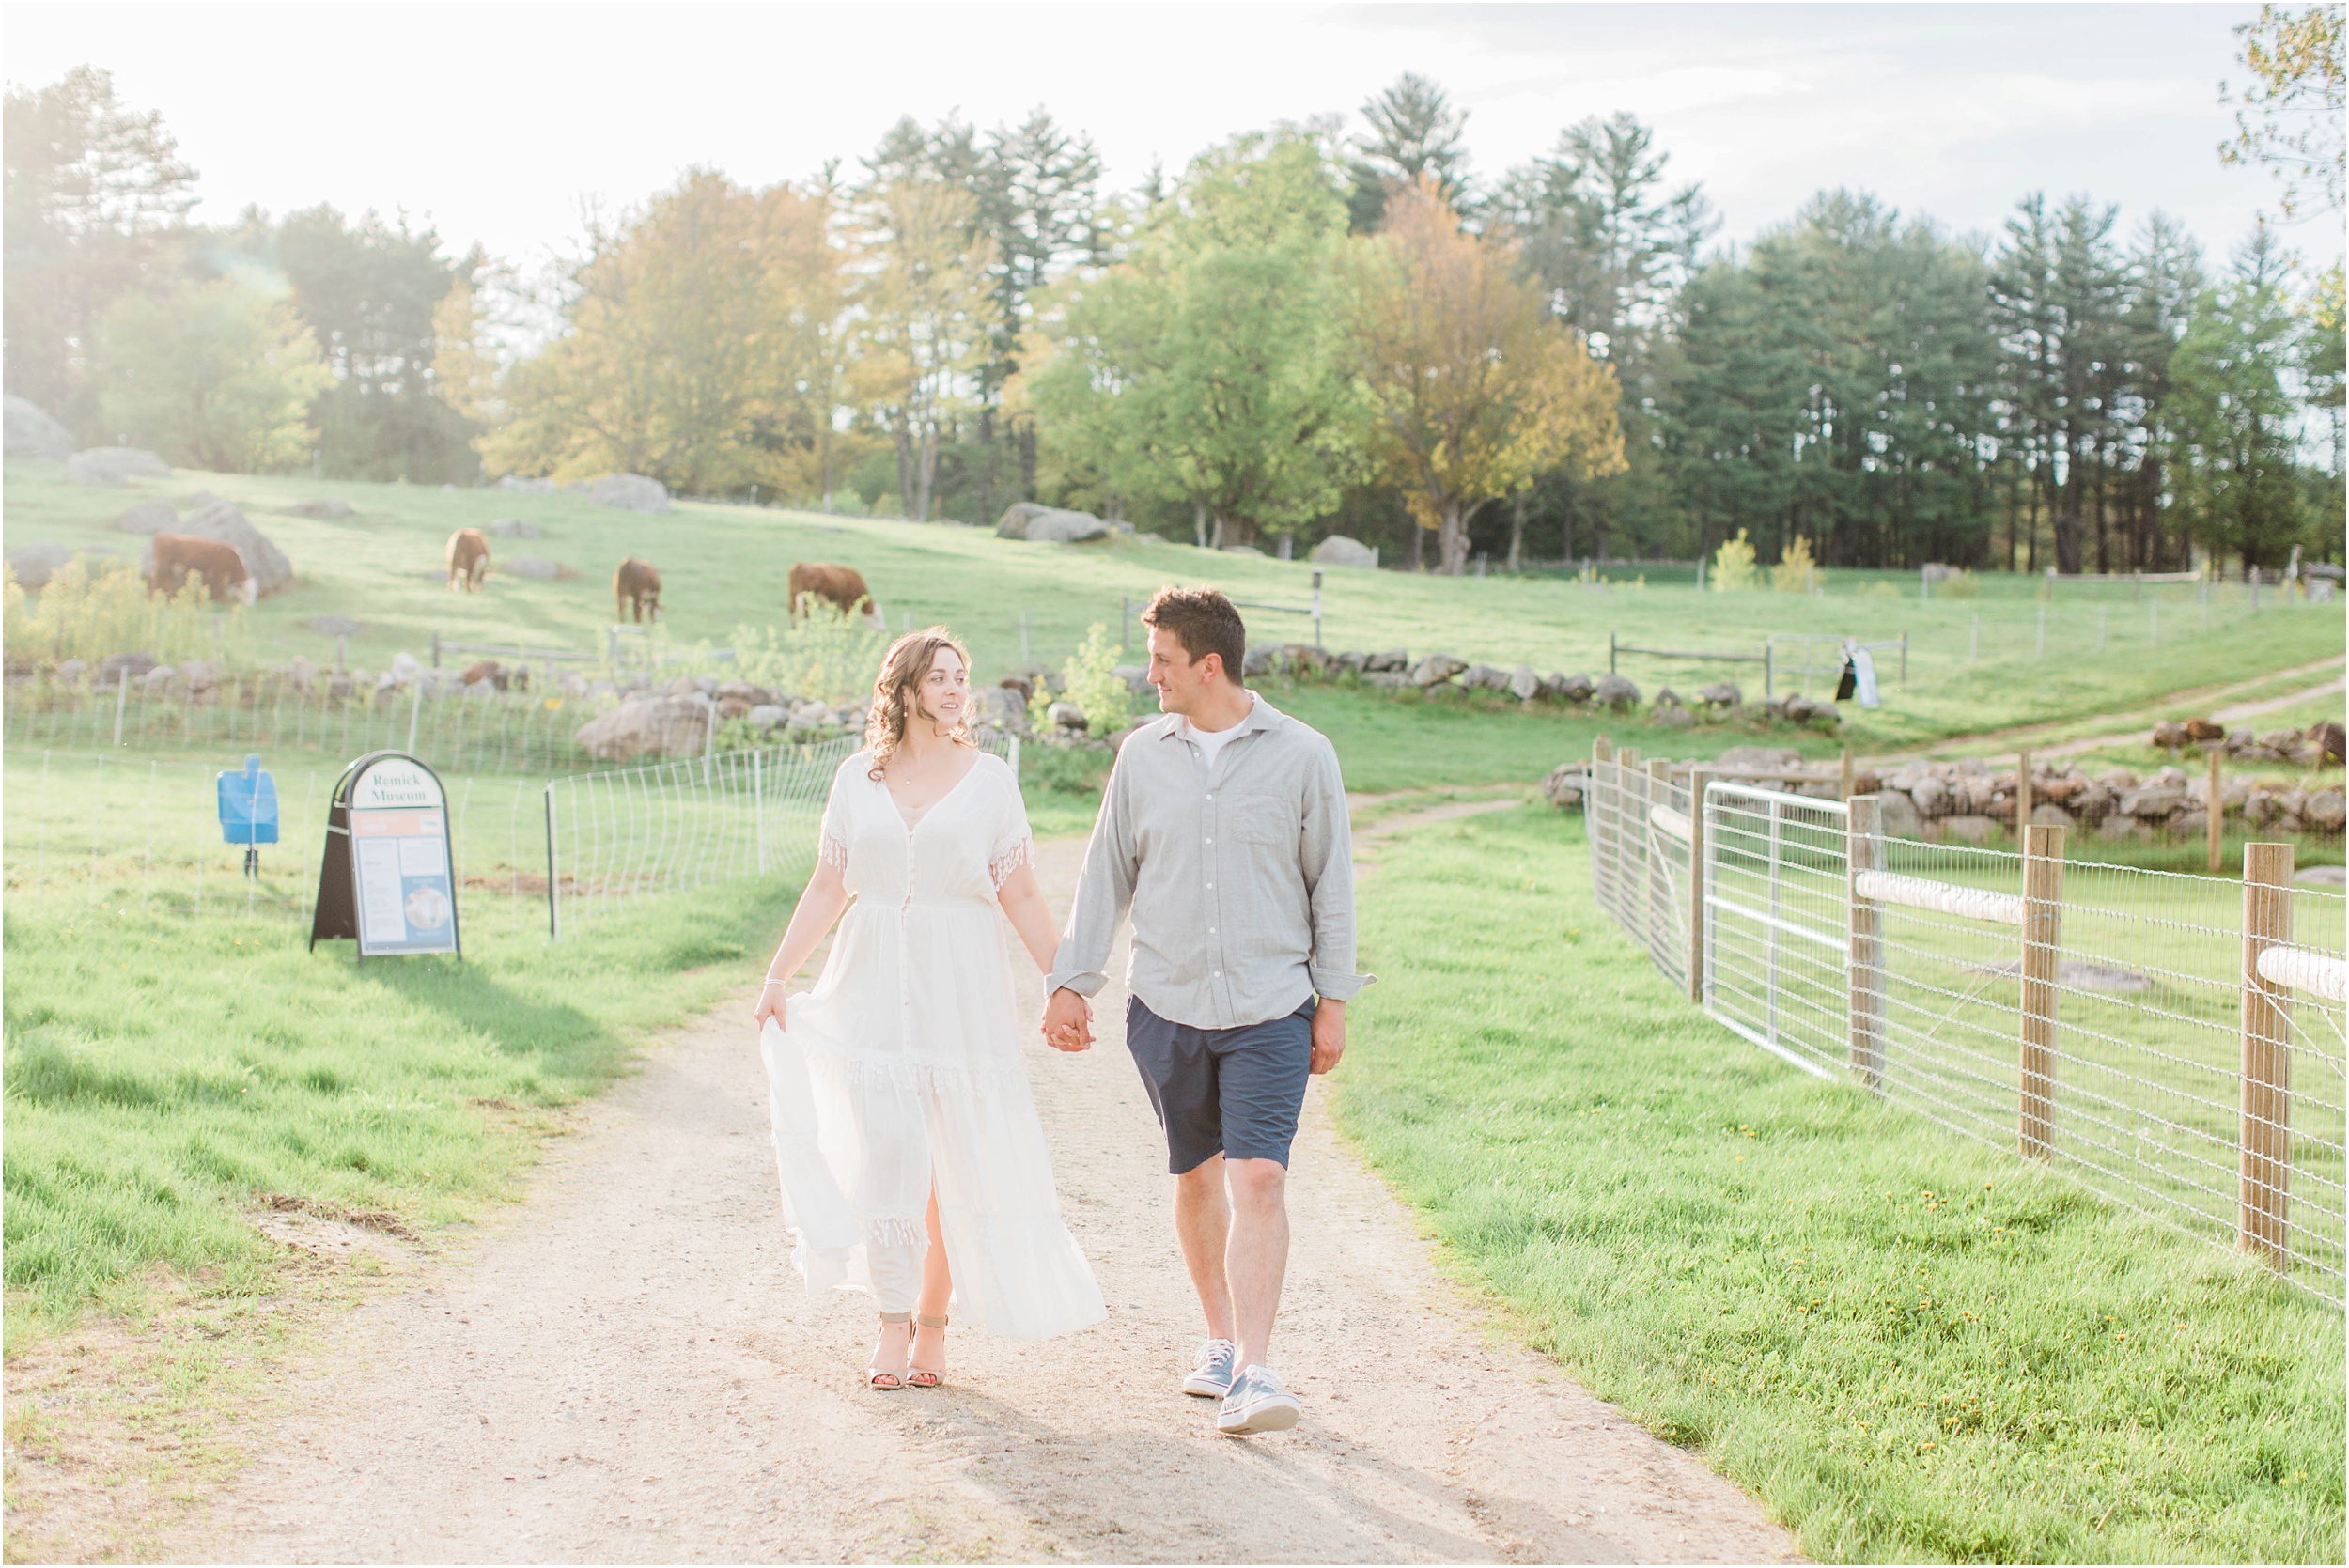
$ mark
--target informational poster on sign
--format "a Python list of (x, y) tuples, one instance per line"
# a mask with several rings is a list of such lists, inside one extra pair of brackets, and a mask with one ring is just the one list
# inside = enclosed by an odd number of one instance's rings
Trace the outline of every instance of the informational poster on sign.
[(344, 908), (328, 915), (334, 890), (322, 883), (319, 935), (356, 937), (361, 957), (459, 951), (445, 792), (430, 769), (413, 758), (382, 753), (355, 764), (341, 784), (335, 803), (348, 839), (349, 880)]

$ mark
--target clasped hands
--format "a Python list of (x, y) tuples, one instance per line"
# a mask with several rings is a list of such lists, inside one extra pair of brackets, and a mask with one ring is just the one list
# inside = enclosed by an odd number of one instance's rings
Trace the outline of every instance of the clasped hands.
[(1088, 1000), (1066, 986), (1055, 990), (1048, 1001), (1041, 1025), (1041, 1032), (1047, 1043), (1056, 1049), (1070, 1053), (1082, 1052), (1093, 1044), (1092, 1009)]

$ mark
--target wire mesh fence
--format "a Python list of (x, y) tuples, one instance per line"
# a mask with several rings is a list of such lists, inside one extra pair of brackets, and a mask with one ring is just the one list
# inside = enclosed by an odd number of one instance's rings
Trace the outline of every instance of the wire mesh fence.
[(2251, 845), (2241, 880), (2066, 861), (2060, 828), (2030, 828), (2021, 853), (1882, 836), (1871, 796), (1843, 802), (1779, 793), (1601, 749), (1593, 762), (1589, 815), (1595, 892), (1626, 932), (1718, 1022), (1805, 1070), (1902, 1103), (1957, 1133), (2064, 1172), (2111, 1201), (2257, 1256), (2293, 1282), (2337, 1305), (2343, 1301), (2349, 1220), (2349, 1077), (2343, 1043), (2349, 901), (2340, 891), (2293, 885), (2289, 846)]
[[(244, 915), (284, 919), (307, 930), (313, 910), (330, 794), (339, 768), (272, 768), (279, 800), (279, 843), (259, 846), (255, 877), (244, 875), (244, 846), (225, 842), (217, 815), (215, 782), (220, 771), (236, 769), (241, 759), (193, 764), (29, 748), (5, 753), (6, 813), (0, 815), (0, 872), (12, 908), (45, 917), (70, 917), (79, 909), (134, 907), (188, 918)], [(544, 927), (542, 787), (538, 780), (444, 774), (461, 916), (469, 927)]]
[[(673, 892), (748, 875), (803, 875), (814, 863), (818, 823), (835, 770), (862, 741), (846, 737), (827, 742), (766, 749), (551, 780), (543, 787), (545, 920), (556, 939), (578, 922), (605, 916), (644, 894)], [(982, 747), (1018, 766), (1018, 739), (992, 732)]]
[(8, 747), (87, 753), (113, 746), (212, 756), (245, 751), (313, 751), (348, 758), (383, 748), (409, 752), (443, 772), (568, 772), (603, 767), (572, 737), (600, 708), (585, 700), (556, 691), (500, 692), (491, 688), (360, 687), (323, 675), (301, 683), (277, 671), (226, 677), (200, 692), (140, 680), (60, 680), (47, 674), (9, 683), (4, 732)]

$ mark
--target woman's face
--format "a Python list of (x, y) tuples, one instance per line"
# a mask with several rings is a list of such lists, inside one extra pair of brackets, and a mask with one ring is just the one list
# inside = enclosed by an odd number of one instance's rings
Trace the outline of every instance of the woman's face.
[(953, 648), (941, 646), (934, 654), (932, 663), (916, 689), (916, 712), (941, 727), (950, 728), (963, 720), (969, 702), (968, 670)]

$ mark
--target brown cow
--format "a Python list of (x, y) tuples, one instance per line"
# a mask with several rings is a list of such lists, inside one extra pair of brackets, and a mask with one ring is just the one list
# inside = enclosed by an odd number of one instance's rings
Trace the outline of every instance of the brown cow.
[(245, 605), (252, 606), (257, 596), (257, 585), (236, 549), (224, 541), (194, 536), (159, 533), (153, 536), (149, 585), (154, 592), (170, 595), (179, 591), (192, 573), (204, 579), (215, 602), (225, 602), (233, 597)]
[(462, 528), (452, 534), (447, 544), (448, 588), (452, 591), (476, 592), (490, 565), (490, 551), (485, 536), (478, 528)]
[(615, 620), (657, 621), (660, 608), (661, 580), (658, 570), (648, 563), (630, 557), (623, 560), (615, 570), (613, 582), (615, 602)]
[(494, 660), (482, 660), (466, 668), (459, 677), (460, 685), (469, 687), (479, 681), (489, 681), (496, 690), (505, 691), (508, 686), (508, 675), (499, 661)]
[(844, 618), (857, 614), (861, 608), (864, 619), (877, 629), (886, 630), (886, 622), (860, 573), (846, 566), (819, 563), (792, 565), (787, 578), (787, 598), (793, 621), (811, 612), (805, 600), (811, 596), (833, 605)]

